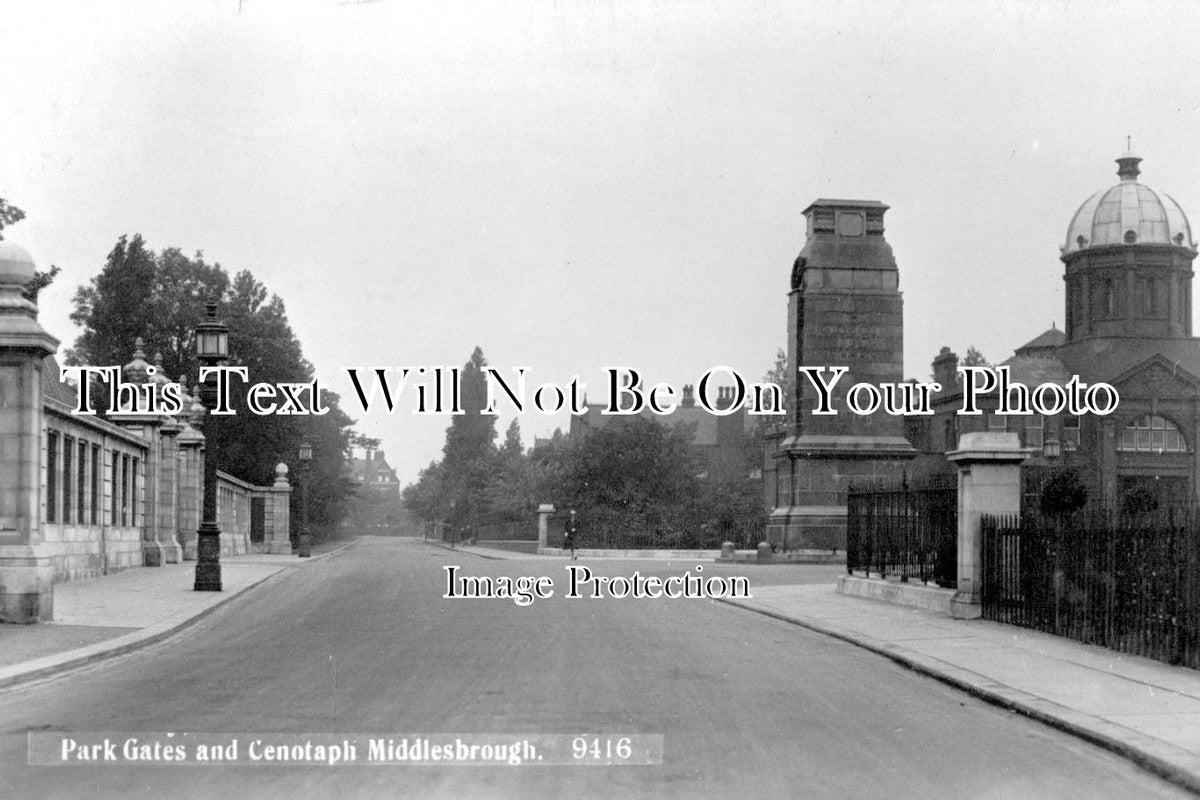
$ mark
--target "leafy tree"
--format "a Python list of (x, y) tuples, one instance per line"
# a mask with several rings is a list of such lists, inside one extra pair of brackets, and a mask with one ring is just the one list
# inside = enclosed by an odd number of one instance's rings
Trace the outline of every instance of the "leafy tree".
[[(780, 387), (785, 410), (790, 408), (795, 388), (795, 376), (788, 366), (787, 353), (783, 348), (778, 348), (773, 366), (764, 376), (763, 381), (772, 383)], [(780, 433), (786, 431), (788, 424), (788, 415), (765, 415), (757, 418), (757, 438)]]
[(698, 490), (697, 464), (691, 447), (692, 433), (690, 426), (666, 427), (652, 420), (636, 418), (628, 423), (599, 430), (577, 444), (568, 462), (559, 497), (562, 506), (574, 508), (587, 519), (593, 532), (619, 533), (628, 531), (661, 532), (677, 528), (686, 505), (694, 499)]
[(963, 366), (976, 366), (991, 367), (993, 366), (976, 346), (970, 345), (960, 363)]
[(351, 444), (355, 447), (361, 448), (367, 450), (375, 450), (381, 447), (381, 439), (370, 437), (356, 433), (351, 440)]
[[(52, 265), (48, 271), (35, 270), (34, 278), (27, 284), (23, 292), (24, 297), (33, 302), (37, 302), (39, 292), (51, 284), (60, 271), (59, 267)], [(21, 209), (8, 203), (4, 198), (0, 198), (0, 240), (4, 239), (3, 232), (5, 228), (15, 224), (25, 218), (25, 212)]]
[[(158, 276), (155, 254), (147, 248), (140, 234), (131, 239), (123, 235), (109, 254), (101, 272), (91, 280), (89, 285), (78, 288), (73, 299), (74, 308), (69, 318), (84, 330), (66, 355), (68, 363), (98, 366), (120, 365), (128, 361), (132, 353), (134, 340), (141, 336), (151, 348), (162, 345), (154, 291)], [(168, 365), (178, 368), (178, 362)]]
[[(313, 369), (289, 325), (283, 301), (243, 269), (232, 280), (219, 264), (207, 264), (200, 252), (190, 259), (175, 247), (155, 254), (139, 235), (119, 239), (99, 274), (75, 293), (72, 320), (84, 329), (67, 355), (70, 363), (98, 366), (122, 365), (131, 358), (135, 338), (142, 337), (146, 354), (160, 353), (167, 376), (189, 375), (193, 384), (198, 373), (193, 344), (194, 332), (209, 299), (219, 302), (218, 316), (229, 326), (230, 364), (247, 367), (251, 382), (304, 383), (313, 379)], [(314, 458), (310, 465), (310, 518), (318, 538), (339, 519), (353, 493), (353, 482), (344, 469), (351, 443), (353, 421), (340, 409), (338, 395), (322, 390), (322, 399), (331, 411), (323, 416), (255, 415), (247, 409), (244, 390), (231, 392), (235, 413), (204, 429), (218, 455), (220, 469), (252, 483), (271, 483), (276, 463), (283, 461), (297, 468), (299, 442), (307, 438), (313, 446)]]
[(441, 462), (435, 460), (419, 473), (418, 480), (403, 489), (401, 494), (403, 505), (420, 519), (425, 520), (445, 519), (449, 510), (448, 500), (443, 485), (443, 470)]
[(452, 524), (474, 523), (487, 509), (483, 499), (496, 464), (497, 451), (495, 441), (497, 435), (494, 416), (480, 413), (486, 405), (486, 378), (483, 371), (488, 364), (481, 349), (478, 345), (460, 373), (461, 398), (464, 414), (455, 416), (447, 430), (443, 453), (443, 488), (448, 494), (452, 510), (448, 517)]
[(537, 502), (532, 480), (534, 474), (530, 459), (526, 457), (521, 443), (519, 423), (515, 418), (507, 429), (504, 442), (494, 460), (495, 466), (485, 491), (486, 507), (493, 521), (518, 521), (529, 519), (536, 509)]
[(15, 206), (10, 205), (4, 198), (0, 198), (0, 240), (3, 240), (3, 231), (5, 228), (15, 224), (25, 218), (25, 212), (21, 209)]

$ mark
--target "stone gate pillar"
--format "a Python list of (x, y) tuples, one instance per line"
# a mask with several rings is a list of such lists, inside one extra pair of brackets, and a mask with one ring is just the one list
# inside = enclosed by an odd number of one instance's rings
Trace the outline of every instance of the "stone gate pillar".
[(180, 465), (178, 476), (176, 538), (181, 547), (183, 561), (197, 561), (197, 533), (200, 523), (202, 499), (203, 455), (205, 437), (193, 426), (203, 419), (204, 410), (195, 397), (188, 393), (184, 376), (180, 376), (179, 382), (183, 389), (183, 400), (184, 408), (180, 416), (183, 428), (176, 437), (176, 443)]
[(41, 520), (42, 419), (44, 415), (42, 389), (43, 358), (56, 353), (59, 342), (38, 324), (36, 304), (22, 296), (23, 287), (35, 276), (34, 262), (25, 250), (8, 242), (0, 242), (0, 621), (26, 623), (51, 620), (53, 611), (53, 574), (50, 555), (45, 551)]
[(538, 553), (544, 553), (548, 546), (548, 532), (549, 518), (555, 511), (553, 504), (541, 504), (538, 508)]
[(266, 519), (265, 524), (270, 533), (270, 538), (265, 552), (272, 554), (282, 554), (289, 555), (293, 553), (290, 537), (290, 499), (292, 490), (288, 478), (288, 466), (282, 462), (276, 465), (276, 477), (267, 497)]
[[(160, 540), (159, 522), (161, 514), (163, 458), (161, 429), (169, 420), (168, 416), (152, 412), (140, 395), (136, 398), (122, 398), (121, 414), (113, 417), (114, 422), (123, 428), (139, 435), (148, 442), (143, 470), (141, 510), (143, 565), (149, 567), (163, 566), (168, 560), (168, 551)], [(144, 385), (151, 381), (150, 364), (145, 359), (143, 338), (138, 337), (135, 341), (134, 353), (131, 361), (122, 368), (124, 383)]]
[(1021, 496), (1020, 466), (1034, 450), (1021, 448), (1017, 433), (987, 432), (972, 432), (961, 435), (958, 449), (947, 453), (947, 458), (958, 465), (958, 483), (957, 591), (951, 601), (951, 613), (955, 618), (972, 619), (981, 616), (981, 519), (983, 515), (1019, 515)]

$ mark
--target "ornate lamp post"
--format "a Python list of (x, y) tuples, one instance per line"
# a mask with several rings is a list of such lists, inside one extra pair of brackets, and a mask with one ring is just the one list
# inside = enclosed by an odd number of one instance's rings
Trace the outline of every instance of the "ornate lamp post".
[[(206, 415), (204, 425), (207, 429), (204, 471), (202, 520), (197, 533), (197, 558), (194, 591), (222, 591), (220, 561), (220, 530), (217, 522), (216, 503), (217, 482), (215, 438), (212, 434), (216, 416)], [(195, 353), (200, 367), (216, 366), (228, 358), (228, 327), (216, 318), (216, 303), (211, 301), (206, 304), (206, 317), (197, 325), (195, 333)], [(216, 376), (210, 376), (207, 380), (200, 382), (197, 387), (201, 403), (208, 410), (216, 408), (218, 399)]]
[(312, 444), (305, 438), (299, 446), (299, 457), (301, 465), (301, 512), (300, 529), (298, 539), (298, 557), (305, 558), (311, 556), (311, 544), (308, 513), (309, 476), (310, 464), (313, 454)]

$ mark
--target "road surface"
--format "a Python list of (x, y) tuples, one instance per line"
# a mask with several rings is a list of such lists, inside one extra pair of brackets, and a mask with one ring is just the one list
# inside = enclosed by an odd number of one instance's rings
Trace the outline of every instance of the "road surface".
[[(566, 559), (488, 560), (404, 539), (367, 538), (332, 558), (274, 579), (164, 643), (40, 683), (0, 693), (0, 796), (118, 798), (588, 798), (1158, 798), (1190, 795), (1096, 747), (986, 704), (851, 645), (709, 599), (564, 599)], [(319, 732), (324, 733), (630, 733), (663, 736), (662, 764), (646, 766), (469, 766), (127, 765), (28, 766), (27, 732)], [(444, 599), (447, 563), (473, 576), (550, 576), (560, 591), (522, 608), (509, 600)], [(747, 575), (752, 586), (799, 580), (831, 580), (835, 568), (708, 565), (706, 574)], [(678, 575), (696, 562), (582, 560), (600, 575)]]

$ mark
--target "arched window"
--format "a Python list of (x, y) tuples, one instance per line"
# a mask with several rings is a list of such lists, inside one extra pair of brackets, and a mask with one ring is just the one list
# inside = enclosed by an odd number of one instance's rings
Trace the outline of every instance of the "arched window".
[(1170, 453), (1187, 452), (1186, 441), (1174, 423), (1156, 415), (1146, 415), (1130, 422), (1124, 429), (1117, 449), (1126, 452), (1144, 452)]

